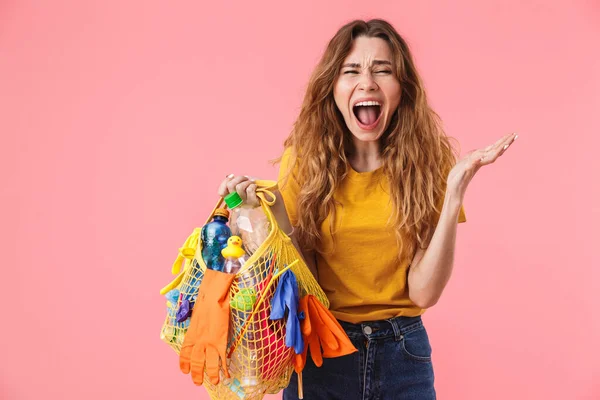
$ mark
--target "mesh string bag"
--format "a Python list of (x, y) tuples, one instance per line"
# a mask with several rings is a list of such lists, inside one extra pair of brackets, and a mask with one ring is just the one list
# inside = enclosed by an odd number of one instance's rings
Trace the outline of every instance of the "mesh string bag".
[[(285, 346), (285, 319), (270, 320), (271, 302), (281, 275), (290, 269), (297, 278), (299, 297), (309, 294), (314, 295), (325, 307), (329, 307), (329, 301), (297, 251), (291, 240), (279, 227), (271, 210), (276, 198), (272, 191), (277, 188), (277, 182), (257, 180), (257, 197), (269, 222), (270, 230), (266, 238), (236, 274), (230, 290), (230, 317), (226, 363), (231, 377), (227, 380), (222, 373), (219, 384), (213, 385), (205, 374), (204, 385), (212, 399), (262, 399), (264, 395), (277, 393), (288, 386), (293, 369), (294, 350)], [(184, 299), (194, 303), (206, 266), (202, 258), (202, 242), (200, 238), (200, 228), (195, 228), (180, 249), (172, 269), (175, 279), (160, 291), (167, 296), (167, 314), (161, 330), (161, 339), (179, 354), (189, 323), (189, 319), (178, 322), (176, 312)], [(206, 222), (210, 222), (223, 201), (221, 197)]]

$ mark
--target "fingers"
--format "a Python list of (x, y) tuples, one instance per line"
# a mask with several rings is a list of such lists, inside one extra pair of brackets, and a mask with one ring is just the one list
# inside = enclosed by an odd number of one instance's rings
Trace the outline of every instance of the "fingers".
[(317, 335), (310, 335), (312, 336), (308, 338), (309, 342), (309, 346), (311, 355), (314, 363), (317, 367), (321, 367), (323, 363), (323, 359), (321, 350), (321, 346), (318, 338)]
[(500, 151), (500, 154), (504, 153), (512, 144), (518, 138), (518, 134), (514, 133), (512, 134), (511, 134), (507, 140), (503, 143), (502, 148)]
[(246, 176), (237, 176), (230, 174), (223, 180), (218, 189), (219, 196), (224, 197), (233, 192), (237, 192), (245, 204), (256, 206), (260, 204), (256, 194), (257, 186), (253, 178)]
[(253, 183), (253, 182), (247, 178), (243, 178), (246, 179), (246, 180), (234, 186), (232, 191), (236, 191), (245, 203), (249, 202), (248, 201), (247, 190), (248, 192), (250, 185), (254, 184)]
[(247, 203), (253, 205), (258, 205), (259, 201), (256, 194), (257, 185), (256, 185), (253, 180), (252, 183), (247, 187), (246, 191)]
[(492, 146), (495, 147), (501, 146), (510, 138), (512, 134), (508, 134), (497, 140)]
[(188, 374), (190, 371), (190, 358), (193, 346), (190, 346), (186, 347), (182, 347), (182, 348), (180, 352), (180, 360), (179, 358), (180, 369), (184, 374)]
[(193, 382), (197, 385), (203, 385), (204, 369), (206, 358), (205, 352), (206, 348), (198, 344), (194, 346), (191, 357), (191, 373)]
[(231, 193), (237, 191), (240, 195), (241, 197), (243, 192), (244, 197), (241, 198), (245, 198), (245, 190), (241, 190), (239, 191), (237, 190), (237, 186), (245, 182), (248, 182), (249, 180), (247, 177), (243, 176), (235, 176), (228, 181), (226, 186), (230, 194)]
[(227, 186), (228, 182), (235, 176), (232, 174), (228, 174), (224, 180), (223, 180), (218, 189), (218, 193), (220, 197), (225, 197), (229, 192)]
[(346, 336), (346, 333), (329, 310), (323, 308), (319, 310), (319, 311), (322, 322), (326, 320), (330, 322), (329, 323), (328, 327), (334, 336), (342, 337)]
[(215, 385), (219, 383), (219, 355), (216, 349), (209, 345), (206, 349), (206, 372), (210, 379), (211, 383), (215, 384)]
[(502, 139), (498, 141), (494, 147), (494, 152), (499, 152), (507, 149), (509, 145), (513, 142), (515, 137), (516, 137), (516, 133), (512, 133), (503, 137)]
[(306, 341), (305, 344), (304, 350), (302, 354), (295, 354), (293, 364), (294, 362), (294, 368), (297, 373), (299, 373), (303, 370), (306, 360)]
[(494, 144), (485, 148), (481, 157), (480, 162), (483, 164), (488, 164), (493, 162), (506, 151), (515, 140), (519, 136), (515, 133), (513, 133), (503, 137)]
[(218, 194), (222, 197), (224, 197), (230, 193), (236, 191), (236, 186), (244, 181), (248, 181), (248, 177), (244, 176), (237, 176), (230, 174), (224, 179), (220, 185), (218, 190)]
[(321, 342), (324, 343), (331, 348), (336, 349), (338, 346), (337, 341), (335, 337), (323, 319), (317, 307), (314, 307), (311, 311), (311, 319), (315, 318), (314, 319), (314, 323), (316, 321), (317, 333)]

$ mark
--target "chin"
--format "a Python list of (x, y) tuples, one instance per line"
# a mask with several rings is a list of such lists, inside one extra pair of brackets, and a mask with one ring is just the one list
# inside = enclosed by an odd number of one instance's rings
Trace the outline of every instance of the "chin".
[(377, 134), (370, 132), (359, 132), (351, 131), (352, 135), (353, 135), (354, 139), (356, 139), (363, 142), (378, 142), (382, 135), (382, 133), (377, 133)]

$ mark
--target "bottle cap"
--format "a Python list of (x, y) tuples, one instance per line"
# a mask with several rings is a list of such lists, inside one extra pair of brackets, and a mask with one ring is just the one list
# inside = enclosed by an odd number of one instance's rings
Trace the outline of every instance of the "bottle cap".
[(233, 192), (224, 197), (224, 200), (227, 205), (230, 209), (233, 209), (241, 205), (243, 201), (239, 194), (237, 192)]
[(224, 217), (228, 219), (230, 214), (228, 210), (224, 208), (217, 208), (215, 211), (214, 216), (219, 216)]

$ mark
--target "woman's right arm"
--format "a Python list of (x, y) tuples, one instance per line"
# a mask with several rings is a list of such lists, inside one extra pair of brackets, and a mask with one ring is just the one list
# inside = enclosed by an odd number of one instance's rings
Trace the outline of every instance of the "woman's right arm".
[[(283, 232), (288, 233), (293, 232), (293, 228), (288, 215), (283, 198), (280, 192), (276, 191), (275, 193), (276, 197), (276, 202), (271, 208), (274, 216), (279, 226)], [(318, 282), (318, 274), (316, 266), (316, 253), (313, 251), (307, 251), (302, 249), (299, 244), (295, 235), (292, 233), (290, 237), (292, 242), (313, 275)]]
[(296, 204), (301, 188), (295, 178), (298, 171), (297, 167), (296, 157), (292, 148), (287, 146), (282, 155), (280, 166), (278, 173), (278, 185), (279, 189), (276, 193), (276, 202), (272, 208), (272, 210), (281, 229), (286, 233), (292, 233), (290, 236), (294, 245), (304, 260), (309, 269), (318, 282), (318, 277), (316, 255), (315, 251), (307, 251), (302, 249), (295, 234), (293, 234), (293, 225), (298, 223), (298, 212)]

